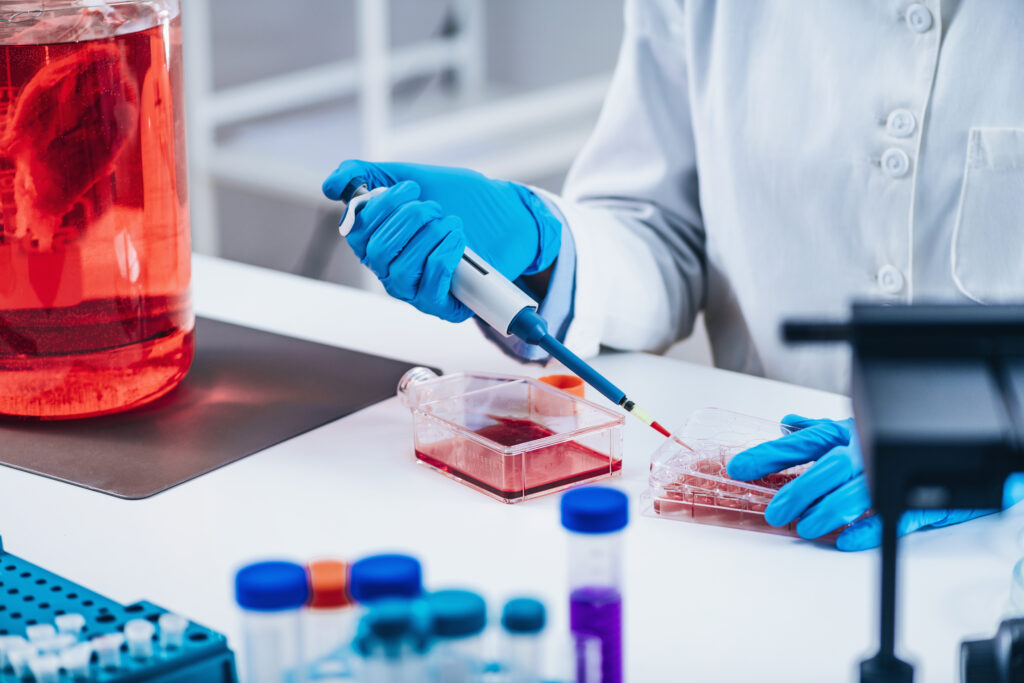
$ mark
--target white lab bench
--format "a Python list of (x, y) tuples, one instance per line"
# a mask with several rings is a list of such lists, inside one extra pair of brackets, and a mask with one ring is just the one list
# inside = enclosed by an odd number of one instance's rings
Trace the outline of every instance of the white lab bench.
[[(237, 649), (240, 631), (231, 588), (235, 568), (250, 560), (275, 556), (303, 560), (324, 556), (352, 558), (379, 551), (405, 551), (422, 558), (429, 587), (464, 586), (482, 590), (493, 608), (515, 593), (536, 594), (547, 601), (555, 628), (565, 628), (564, 533), (558, 522), (557, 495), (506, 506), (413, 463), (409, 412), (393, 398), (141, 502), (125, 501), (8, 468), (0, 468), (0, 533), (8, 550), (122, 602), (149, 599), (227, 634)], [(660, 437), (634, 420), (626, 420), (624, 474), (613, 482), (629, 493), (634, 507), (627, 538), (626, 631), (628, 680), (641, 683), (665, 681), (855, 681), (855, 664), (876, 645), (877, 554), (847, 554), (790, 538), (648, 518), (638, 515), (650, 455)], [(197, 255), (194, 262), (195, 307), (198, 314), (317, 341), (455, 370), (474, 369), (540, 374), (540, 368), (518, 366), (485, 341), (472, 323), (453, 326), (420, 314), (406, 304), (360, 291)], [(990, 634), (1006, 605), (1011, 567), (1021, 554), (1024, 510), (951, 528), (915, 534), (902, 541), (899, 628), (901, 650), (917, 665), (917, 681), (957, 681), (958, 644), (965, 635)], [(643, 354), (610, 354), (594, 362), (659, 419), (675, 425), (697, 407), (718, 406), (777, 420), (785, 412), (834, 417), (847, 415), (849, 401), (839, 396)]]

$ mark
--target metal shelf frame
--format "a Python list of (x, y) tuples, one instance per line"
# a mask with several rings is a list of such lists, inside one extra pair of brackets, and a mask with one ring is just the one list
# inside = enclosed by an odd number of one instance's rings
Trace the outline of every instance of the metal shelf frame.
[[(320, 169), (309, 169), (254, 148), (240, 149), (218, 142), (219, 129), (297, 110), (355, 95), (361, 132), (359, 155), (373, 160), (426, 159), (459, 142), (482, 141), (513, 131), (543, 131), (560, 122), (597, 114), (609, 82), (606, 74), (475, 104), (486, 86), (486, 0), (451, 0), (459, 30), (454, 34), (399, 47), (390, 46), (390, 0), (355, 0), (357, 47), (355, 58), (328, 63), (219, 90), (213, 87), (211, 12), (212, 0), (190, 0), (183, 15), (188, 95), (193, 241), (196, 252), (219, 254), (219, 236), (216, 221), (215, 183), (224, 182), (261, 192), (317, 205), (326, 201), (319, 195)], [(431, 75), (447, 69), (457, 74), (458, 100), (467, 104), (450, 113), (437, 114), (396, 125), (393, 84), (413, 77)], [(539, 140), (532, 148), (503, 152), (484, 167), (498, 175), (524, 177), (543, 174), (567, 166), (582, 144), (582, 135)]]

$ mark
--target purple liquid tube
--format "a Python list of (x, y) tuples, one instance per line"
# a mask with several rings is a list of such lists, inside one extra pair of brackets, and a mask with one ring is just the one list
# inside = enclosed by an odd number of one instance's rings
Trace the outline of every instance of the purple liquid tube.
[[(598, 638), (601, 645), (601, 680), (605, 682), (619, 682), (622, 678), (622, 598), (618, 590), (605, 587), (585, 587), (574, 590), (570, 596), (570, 627), (573, 634)], [(577, 681), (586, 680), (585, 668), (580, 660), (577, 667)], [(586, 653), (580, 653), (581, 660)]]
[(577, 641), (577, 680), (594, 683), (593, 660), (589, 648), (595, 641), (600, 645), (599, 683), (621, 683), (623, 676), (622, 594), (621, 587), (622, 531), (628, 523), (628, 499), (621, 491), (602, 487), (588, 487), (571, 491), (562, 496), (561, 507), (562, 523), (569, 533), (570, 628)]

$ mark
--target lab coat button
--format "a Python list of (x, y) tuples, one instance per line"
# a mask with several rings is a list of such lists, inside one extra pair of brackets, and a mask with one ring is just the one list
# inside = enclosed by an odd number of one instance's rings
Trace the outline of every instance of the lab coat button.
[(907, 109), (896, 109), (889, 114), (886, 124), (887, 131), (891, 136), (898, 137), (907, 137), (911, 135), (916, 128), (916, 120), (913, 114)]
[(895, 267), (891, 265), (886, 265), (879, 269), (876, 278), (879, 286), (883, 292), (890, 294), (897, 294), (903, 289), (905, 282), (903, 274)]
[(907, 154), (902, 150), (895, 148), (889, 148), (883, 154), (881, 161), (881, 165), (884, 171), (892, 178), (899, 178), (904, 177), (908, 173), (910, 166), (910, 160)]
[(907, 24), (911, 30), (917, 33), (922, 33), (926, 32), (932, 27), (933, 21), (933, 16), (929, 9), (923, 5), (918, 3), (914, 3), (909, 6), (906, 11), (905, 18)]

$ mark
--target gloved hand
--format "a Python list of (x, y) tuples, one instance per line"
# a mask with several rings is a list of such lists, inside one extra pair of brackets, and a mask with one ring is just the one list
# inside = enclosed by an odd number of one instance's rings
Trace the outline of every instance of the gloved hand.
[[(774, 526), (782, 526), (797, 520), (797, 532), (802, 538), (814, 539), (859, 519), (872, 505), (852, 418), (839, 421), (806, 418), (796, 415), (786, 415), (782, 423), (797, 428), (796, 432), (754, 447), (735, 456), (728, 464), (727, 473), (734, 479), (748, 481), (803, 463), (816, 461), (806, 472), (782, 487), (765, 510), (766, 521)], [(949, 526), (994, 512), (990, 510), (914, 510), (904, 513), (899, 524), (899, 534), (904, 535), (922, 528)], [(854, 551), (877, 547), (881, 541), (881, 522), (873, 515), (853, 524), (837, 537), (836, 546), (839, 550)], [(1009, 507), (1024, 497), (1024, 486), (1019, 478), (1010, 478), (1004, 491), (1004, 507)]]
[(468, 169), (398, 163), (373, 163), (351, 160), (343, 162), (323, 183), (323, 192), (328, 198), (339, 200), (352, 183), (365, 182), (370, 190), (384, 185), (389, 189), (365, 203), (346, 239), (360, 260), (376, 274), (390, 295), (413, 304), (419, 310), (458, 323), (473, 314), (449, 294), (452, 277), (466, 245), (510, 280), (544, 271), (556, 260), (561, 244), (561, 223), (532, 191), (513, 182), (493, 180)]

